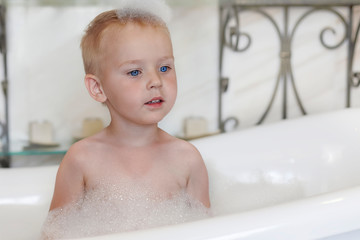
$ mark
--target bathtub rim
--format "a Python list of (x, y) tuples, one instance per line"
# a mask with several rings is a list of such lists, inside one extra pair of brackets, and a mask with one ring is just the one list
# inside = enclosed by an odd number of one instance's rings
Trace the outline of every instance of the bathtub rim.
[[(272, 206), (252, 210), (248, 211), (218, 216), (201, 220), (180, 224), (136, 231), (106, 235), (87, 238), (81, 238), (85, 240), (93, 240), (108, 239), (106, 240), (125, 239), (129, 240), (138, 239), (166, 239), (181, 240), (186, 239), (190, 240), (201, 239), (221, 240), (230, 239), (264, 239), (260, 237), (274, 237), (279, 240), (294, 239), (318, 239), (350, 232), (360, 229), (360, 222), (356, 221), (356, 217), (360, 215), (360, 209), (356, 210), (350, 206), (356, 206), (360, 200), (360, 185), (356, 187), (296, 200)], [(331, 222), (323, 220), (325, 216), (337, 214), (337, 217)], [(293, 232), (302, 232), (303, 235), (294, 236)], [(238, 222), (245, 223), (239, 227)], [(272, 217), (276, 214), (276, 220)], [(258, 222), (254, 225), (254, 220)], [(229, 226), (229, 222), (234, 223)], [(351, 220), (348, 216), (352, 216)], [(292, 213), (289, 217), (289, 212)]]

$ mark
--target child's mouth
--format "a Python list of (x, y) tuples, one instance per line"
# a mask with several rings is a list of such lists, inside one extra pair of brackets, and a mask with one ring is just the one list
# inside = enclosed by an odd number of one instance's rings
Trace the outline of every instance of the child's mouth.
[(161, 106), (164, 101), (161, 97), (156, 97), (158, 98), (154, 98), (149, 101), (145, 103), (145, 105), (149, 105), (152, 106), (157, 107)]
[(154, 100), (144, 103), (147, 104), (152, 104), (159, 103), (163, 102), (163, 101), (159, 99), (160, 100)]

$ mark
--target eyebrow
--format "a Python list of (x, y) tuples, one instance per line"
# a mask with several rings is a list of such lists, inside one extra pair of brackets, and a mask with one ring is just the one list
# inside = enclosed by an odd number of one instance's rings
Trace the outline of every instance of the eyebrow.
[(174, 56), (167, 56), (160, 58), (161, 61), (166, 60), (174, 60)]
[[(135, 59), (133, 60), (129, 60), (124, 62), (120, 64), (119, 63), (119, 67), (124, 66), (122, 65), (137, 64), (142, 62), (145, 60), (139, 59)], [(164, 56), (166, 57), (162, 57), (158, 60), (160, 61), (173, 60), (174, 62), (174, 56)]]

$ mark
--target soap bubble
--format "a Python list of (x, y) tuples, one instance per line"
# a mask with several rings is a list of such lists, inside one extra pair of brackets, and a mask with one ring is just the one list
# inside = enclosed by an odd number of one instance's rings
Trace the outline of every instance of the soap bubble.
[(150, 13), (159, 17), (166, 23), (167, 23), (171, 20), (172, 12), (171, 14), (171, 9), (166, 3), (164, 0), (145, 0), (147, 1), (141, 0), (124, 0), (120, 1), (118, 5), (117, 5), (119, 9), (132, 9), (149, 12)]
[[(171, 196), (163, 196), (153, 193), (150, 188), (142, 186), (122, 184), (116, 185), (103, 185), (86, 193), (84, 198), (72, 204), (50, 211), (43, 227), (42, 235), (44, 239), (72, 238), (87, 237), (142, 229), (172, 224), (176, 224), (205, 218), (209, 216), (209, 210), (198, 201), (194, 199), (184, 191), (178, 193)], [(127, 190), (120, 186), (130, 186)]]

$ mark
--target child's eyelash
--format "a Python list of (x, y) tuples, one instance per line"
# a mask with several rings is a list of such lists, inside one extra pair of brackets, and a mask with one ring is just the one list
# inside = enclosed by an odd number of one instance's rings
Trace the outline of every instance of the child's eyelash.
[(161, 66), (159, 69), (160, 72), (166, 72), (172, 68), (169, 66), (163, 65), (165, 66)]
[[(130, 77), (135, 77), (141, 74), (142, 73), (141, 70), (135, 69), (136, 70), (132, 70), (128, 72), (127, 71), (127, 75), (132, 76)], [(167, 72), (172, 69), (170, 66), (164, 65), (165, 66), (161, 66), (159, 69), (159, 71), (164, 73)]]
[(161, 71), (159, 72), (164, 72), (168, 71), (168, 67), (166, 66), (161, 66), (159, 70)]
[(134, 77), (139, 75), (141, 72), (140, 70), (133, 70), (127, 73), (127, 74)]

